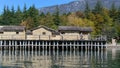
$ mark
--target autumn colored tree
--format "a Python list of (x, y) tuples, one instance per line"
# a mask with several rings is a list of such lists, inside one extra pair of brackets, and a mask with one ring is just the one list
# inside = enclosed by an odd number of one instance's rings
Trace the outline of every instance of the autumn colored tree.
[(34, 22), (32, 17), (29, 17), (25, 20), (21, 22), (23, 23), (19, 24), (26, 27), (26, 29), (30, 29), (34, 27), (33, 26)]

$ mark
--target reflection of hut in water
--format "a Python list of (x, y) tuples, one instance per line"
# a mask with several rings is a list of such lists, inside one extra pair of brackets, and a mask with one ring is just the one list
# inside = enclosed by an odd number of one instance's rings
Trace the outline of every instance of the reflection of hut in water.
[(112, 50), (112, 59), (114, 60), (116, 57), (116, 49), (114, 47)]
[(113, 38), (112, 41), (112, 45), (115, 46), (117, 45), (117, 42), (115, 38)]
[(12, 54), (12, 51), (8, 52), (2, 52), (1, 51), (0, 56), (3, 56), (1, 58), (1, 62), (3, 67), (6, 66), (7, 67), (11, 66), (15, 68), (50, 68), (51, 64), (51, 60), (52, 61), (50, 58), (52, 57), (45, 55), (40, 55), (40, 56), (37, 54), (30, 53), (32, 54), (29, 53), (29, 55), (27, 51), (26, 55), (23, 51), (22, 53), (18, 52), (17, 53), (16, 55)]
[[(22, 52), (16, 51), (15, 53), (12, 51), (6, 52), (8, 51), (4, 52), (1, 51), (0, 54), (1, 58), (0, 61), (3, 67), (4, 66), (18, 66), (22, 68), (45, 68), (58, 67), (77, 68), (94, 68), (90, 66), (92, 65), (92, 57), (96, 62), (95, 62), (96, 64), (99, 60), (99, 64), (100, 63), (102, 64), (101, 66), (103, 65), (104, 61), (106, 62), (107, 58), (106, 59), (101, 57), (106, 57), (108, 56), (107, 55), (103, 55), (103, 53), (99, 53), (101, 54), (99, 55), (100, 54), (96, 55), (98, 53), (92, 52), (91, 56), (90, 53), (91, 52), (73, 51), (67, 52), (67, 51), (62, 53), (61, 55), (61, 53), (57, 53), (56, 51), (49, 52), (45, 51), (47, 52), (43, 51), (42, 52), (38, 51), (40, 52), (34, 51), (36, 52), (32, 51), (34, 52), (30, 51), (32, 52), (27, 51), (25, 52), (20, 51)], [(93, 63), (94, 65), (94, 61)]]

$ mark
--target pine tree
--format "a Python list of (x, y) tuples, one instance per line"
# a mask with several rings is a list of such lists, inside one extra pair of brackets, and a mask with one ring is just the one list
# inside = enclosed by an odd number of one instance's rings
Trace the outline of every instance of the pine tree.
[(43, 11), (40, 15), (40, 17), (45, 17), (45, 13), (44, 15)]
[(14, 5), (13, 7), (12, 5), (11, 11), (11, 15), (14, 15), (15, 13)]
[(23, 20), (27, 19), (28, 15), (26, 4), (24, 4), (23, 13)]
[(27, 9), (26, 4), (24, 4), (23, 13), (26, 13)]
[(10, 18), (9, 22), (10, 20), (10, 25), (15, 25), (17, 22), (18, 21), (14, 18), (16, 18), (15, 14), (15, 10), (13, 5), (10, 12)]
[(4, 6), (4, 11), (2, 15), (2, 22), (1, 20), (2, 24), (3, 25), (9, 25), (10, 24), (10, 20), (11, 14), (8, 6)]
[(110, 17), (114, 18), (113, 19), (113, 21), (115, 21), (117, 13), (117, 10), (115, 6), (115, 3), (113, 2), (110, 9)]
[(87, 18), (89, 18), (89, 14), (91, 10), (90, 9), (88, 2), (87, 0), (86, 2), (85, 11), (84, 11), (86, 19)]
[(16, 19), (17, 23), (16, 22), (17, 25), (21, 23), (22, 22), (23, 14), (20, 8), (20, 5), (19, 7), (18, 5), (17, 10), (15, 14)]
[(54, 19), (53, 19), (55, 26), (56, 24), (56, 29), (60, 24), (60, 18), (59, 9), (57, 5), (56, 10), (56, 11), (53, 15)]
[(93, 10), (93, 13), (97, 14), (101, 14), (103, 8), (102, 4), (100, 0), (98, 0)]
[(35, 5), (34, 5), (30, 7), (27, 12), (28, 17), (31, 17), (33, 20), (34, 24), (32, 24), (32, 28), (33, 27), (39, 26), (39, 14), (38, 9), (35, 8)]

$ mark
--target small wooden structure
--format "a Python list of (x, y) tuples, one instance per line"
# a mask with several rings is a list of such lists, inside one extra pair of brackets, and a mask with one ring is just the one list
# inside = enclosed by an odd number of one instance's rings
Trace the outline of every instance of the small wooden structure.
[(90, 33), (93, 31), (91, 27), (83, 27), (69, 26), (59, 26), (58, 31), (60, 32), (60, 36), (61, 34), (63, 38), (65, 40), (89, 40)]
[(17, 40), (15, 39), (20, 40), (18, 39), (24, 40), (26, 35), (25, 33), (26, 33), (25, 31), (25, 27), (23, 26), (0, 26), (0, 39), (3, 40), (7, 40), (12, 39)]

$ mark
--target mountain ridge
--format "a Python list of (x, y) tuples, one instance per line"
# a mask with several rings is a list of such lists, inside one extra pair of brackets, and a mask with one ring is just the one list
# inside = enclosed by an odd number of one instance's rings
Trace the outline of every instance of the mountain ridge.
[[(52, 13), (54, 13), (56, 10), (57, 5), (58, 6), (59, 12), (63, 14), (64, 13), (74, 12), (79, 11), (84, 11), (86, 3), (86, 1), (87, 1), (91, 9), (93, 9), (96, 4), (98, 0), (97, 0), (77, 0), (70, 2), (66, 4), (56, 5), (45, 7), (39, 9), (39, 11), (45, 13), (45, 14), (49, 12)], [(120, 7), (120, 0), (99, 0), (102, 4), (103, 6), (104, 7), (109, 9), (114, 2), (115, 4), (115, 5), (117, 8)]]

